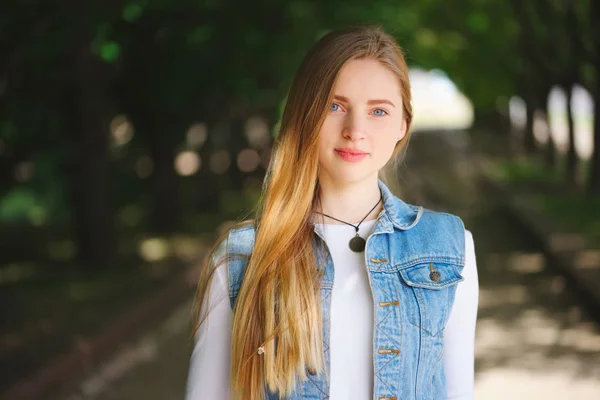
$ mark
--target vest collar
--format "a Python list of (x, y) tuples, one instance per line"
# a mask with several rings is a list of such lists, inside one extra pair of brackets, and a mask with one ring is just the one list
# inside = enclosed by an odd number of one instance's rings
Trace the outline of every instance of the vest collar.
[(387, 218), (394, 227), (401, 230), (407, 230), (415, 226), (420, 219), (423, 213), (423, 206), (417, 206), (406, 203), (394, 195), (384, 183), (379, 178), (378, 183), (383, 195), (384, 208), (378, 218)]
[[(420, 219), (423, 213), (423, 207), (409, 204), (404, 202), (393, 194), (380, 178), (378, 181), (378, 185), (382, 193), (383, 201), (383, 209), (377, 217), (377, 221), (372, 234), (381, 233), (393, 233), (395, 227), (400, 230), (407, 230), (415, 226)], [(322, 239), (324, 237), (319, 226), (315, 223), (314, 230)]]

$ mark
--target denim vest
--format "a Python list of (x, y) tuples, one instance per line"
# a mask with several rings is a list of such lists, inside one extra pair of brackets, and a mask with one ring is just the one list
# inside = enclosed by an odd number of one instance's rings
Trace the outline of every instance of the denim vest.
[[(384, 207), (367, 242), (364, 254), (374, 301), (373, 342), (374, 383), (373, 400), (439, 400), (447, 398), (443, 360), (442, 362), (443, 333), (454, 299), (457, 283), (464, 279), (461, 275), (465, 258), (464, 225), (460, 218), (451, 214), (436, 212), (406, 203), (394, 196), (380, 179), (378, 183), (383, 195)], [(321, 280), (323, 343), (326, 368), (330, 369), (329, 344), (330, 301), (334, 276), (334, 266), (319, 227), (315, 225), (315, 258), (317, 266), (323, 265), (319, 255), (325, 246), (326, 261)], [(329, 384), (324, 373), (310, 374), (305, 382), (299, 381), (295, 391), (289, 399), (329, 399)], [(226, 246), (230, 254), (251, 254), (255, 231), (253, 224), (231, 230)], [(233, 308), (242, 283), (247, 261), (235, 256), (229, 263), (229, 297)], [(267, 399), (280, 399), (278, 395), (266, 389)]]

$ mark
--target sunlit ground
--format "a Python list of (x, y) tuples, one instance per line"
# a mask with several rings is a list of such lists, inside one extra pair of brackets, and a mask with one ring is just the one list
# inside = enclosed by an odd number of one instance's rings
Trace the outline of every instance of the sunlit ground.
[(509, 255), (490, 255), (484, 262), (489, 274), (507, 273), (511, 283), (500, 286), (484, 285), (480, 291), (480, 316), (478, 322), (476, 346), (477, 373), (476, 388), (476, 399), (600, 399), (600, 330), (597, 323), (585, 318), (580, 307), (563, 299), (571, 297), (566, 291), (564, 280), (560, 277), (542, 272), (544, 267), (543, 258), (538, 255), (513, 254)]

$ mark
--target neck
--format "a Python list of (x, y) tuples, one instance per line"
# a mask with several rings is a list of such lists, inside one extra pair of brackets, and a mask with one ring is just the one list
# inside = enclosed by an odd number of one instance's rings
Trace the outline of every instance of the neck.
[[(366, 221), (376, 219), (383, 208), (383, 200), (369, 213), (380, 199), (381, 195), (376, 174), (374, 179), (370, 179), (356, 183), (336, 182), (326, 179), (319, 179), (319, 186), (321, 209), (315, 210), (354, 225), (359, 224), (364, 217)], [(342, 223), (327, 217), (323, 216), (324, 222), (330, 224), (342, 224)]]

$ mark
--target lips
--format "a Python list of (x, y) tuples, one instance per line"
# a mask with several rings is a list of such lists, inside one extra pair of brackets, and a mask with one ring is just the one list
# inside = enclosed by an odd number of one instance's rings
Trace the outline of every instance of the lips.
[(369, 154), (358, 149), (344, 148), (335, 149), (336, 154), (345, 161), (350, 162), (356, 162), (360, 161), (366, 157)]
[(365, 152), (357, 149), (349, 148), (336, 148), (335, 150), (339, 152), (342, 152), (351, 154), (355, 155), (362, 154), (368, 154)]

